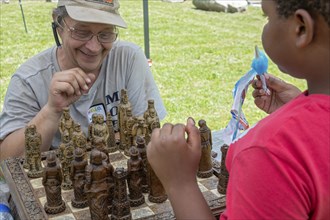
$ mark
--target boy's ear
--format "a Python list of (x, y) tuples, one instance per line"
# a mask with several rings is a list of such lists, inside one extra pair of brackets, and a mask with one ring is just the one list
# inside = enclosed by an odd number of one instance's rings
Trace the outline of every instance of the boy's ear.
[(312, 41), (314, 37), (315, 31), (314, 19), (311, 16), (306, 10), (302, 9), (298, 9), (295, 13), (294, 16), (295, 24), (296, 42), (296, 46), (300, 48), (303, 47), (307, 46)]

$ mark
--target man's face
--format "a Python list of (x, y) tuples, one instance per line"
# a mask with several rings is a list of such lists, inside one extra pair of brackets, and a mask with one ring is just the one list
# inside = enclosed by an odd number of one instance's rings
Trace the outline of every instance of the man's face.
[[(62, 39), (62, 47), (64, 51), (64, 56), (62, 60), (62, 68), (67, 69), (79, 67), (87, 73), (98, 72), (104, 59), (108, 54), (111, 48), (113, 43), (100, 43), (98, 40), (97, 34), (101, 33), (105, 33), (114, 32), (114, 26), (109, 25), (105, 24), (92, 23), (78, 22), (74, 20), (68, 16), (64, 18), (63, 29), (59, 29), (59, 33)], [(87, 33), (93, 33), (94, 35), (90, 40), (84, 41), (79, 40), (72, 38), (72, 29), (80, 31), (78, 33), (86, 34)]]

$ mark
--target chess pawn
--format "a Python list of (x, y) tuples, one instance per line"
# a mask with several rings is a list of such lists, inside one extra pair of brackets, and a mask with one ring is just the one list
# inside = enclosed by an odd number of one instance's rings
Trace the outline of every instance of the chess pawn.
[(87, 196), (86, 195), (84, 191), (85, 179), (85, 168), (87, 165), (87, 161), (85, 158), (85, 154), (84, 150), (80, 148), (76, 148), (74, 152), (75, 159), (72, 163), (71, 179), (73, 184), (74, 193), (74, 197), (72, 200), (72, 206), (76, 208), (84, 208), (88, 206)]
[(130, 158), (127, 162), (127, 166), (128, 178), (127, 178), (129, 193), (130, 207), (134, 207), (142, 205), (145, 201), (142, 191), (141, 185), (142, 181), (143, 163), (141, 158), (139, 157), (139, 153), (138, 149), (134, 146), (133, 145), (130, 149)]
[(115, 190), (113, 203), (113, 207), (112, 211), (111, 220), (123, 220), (123, 219), (127, 220), (132, 219), (131, 213), (130, 210), (130, 203), (128, 199), (127, 192), (127, 186), (126, 182), (127, 176), (127, 170), (126, 172), (124, 168), (116, 168), (113, 175), (114, 175), (115, 183)]
[(42, 176), (43, 174), (43, 169), (41, 163), (41, 149), (40, 151), (41, 143), (41, 135), (37, 132), (36, 127), (35, 125), (28, 125), (26, 128), (26, 133), (27, 137), (26, 138), (27, 142), (26, 144), (26, 148), (28, 151), (27, 153), (28, 157), (27, 157), (28, 169), (27, 176), (31, 178), (37, 178)]
[(135, 124), (135, 120), (132, 114), (132, 109), (130, 108), (127, 109), (126, 121), (124, 133), (124, 136), (125, 140), (123, 144), (124, 148), (124, 153), (126, 156), (130, 156), (130, 152), (129, 151), (131, 146), (135, 145), (135, 143), (133, 140), (133, 136), (132, 132), (134, 124)]
[(229, 178), (229, 174), (227, 170), (225, 165), (226, 157), (229, 146), (225, 144), (221, 147), (222, 156), (221, 154), (221, 161), (219, 177), (219, 181), (217, 187), (218, 192), (221, 194), (226, 194), (226, 191), (228, 183)]
[(90, 212), (92, 220), (109, 220), (108, 213), (108, 177), (109, 173), (108, 169), (108, 165), (105, 161), (104, 153), (96, 149), (93, 149), (90, 154), (90, 164), (86, 166), (85, 171), (86, 180), (85, 187), (85, 192), (87, 195)]
[(87, 143), (87, 150), (91, 150), (91, 146), (93, 141), (93, 132), (92, 132), (96, 123), (97, 123), (97, 115), (95, 112), (92, 116), (92, 121), (89, 125), (88, 128)]
[(79, 148), (84, 151), (83, 152), (84, 158), (87, 159), (87, 139), (85, 135), (82, 131), (81, 129), (81, 125), (79, 124), (75, 124), (74, 129), (74, 131), (72, 136), (72, 140), (74, 148), (75, 149)]
[(145, 140), (147, 146), (150, 141), (152, 132), (154, 128), (160, 128), (160, 121), (158, 115), (154, 106), (154, 100), (153, 99), (149, 100), (148, 101), (148, 107), (144, 114), (145, 124), (146, 122), (147, 127), (147, 131), (145, 136)]
[(142, 168), (141, 179), (142, 177), (141, 184), (142, 191), (143, 193), (147, 193), (149, 192), (149, 188), (147, 178), (147, 159), (146, 148), (145, 141), (141, 136), (137, 136), (136, 141), (137, 144), (137, 148), (139, 152), (139, 156), (142, 160), (143, 170)]
[(147, 164), (148, 170), (148, 176), (149, 192), (148, 200), (151, 202), (156, 203), (161, 203), (167, 200), (167, 198), (168, 198), (165, 190), (161, 182), (157, 176), (149, 163)]
[(202, 153), (199, 164), (197, 175), (200, 178), (207, 178), (212, 176), (213, 174), (213, 170), (211, 154), (212, 146), (212, 140), (211, 131), (206, 124), (206, 121), (202, 119), (198, 123), (200, 128), (199, 128), (201, 139), (201, 143)]
[(60, 153), (59, 152), (61, 164), (63, 174), (63, 178), (62, 187), (64, 190), (68, 190), (72, 189), (71, 172), (71, 164), (74, 158), (74, 147), (72, 141), (71, 139), (70, 141), (70, 135), (68, 130), (65, 130), (62, 135), (62, 139), (61, 143), (59, 147)]
[(96, 148), (97, 150), (101, 151), (107, 155), (108, 153), (107, 146), (107, 142), (109, 135), (108, 129), (106, 124), (104, 121), (104, 116), (101, 114), (97, 114), (97, 122), (94, 126), (92, 132), (92, 138), (93, 136), (92, 143), (92, 148)]
[(125, 145), (121, 145), (125, 143), (125, 133), (124, 135), (126, 121), (127, 111), (128, 108), (131, 108), (131, 104), (128, 99), (127, 91), (126, 89), (122, 89), (121, 91), (121, 95), (120, 102), (118, 108), (118, 119), (119, 123), (120, 139), (120, 149), (124, 150), (125, 149)]
[(133, 139), (136, 140), (136, 137), (139, 136), (140, 136), (145, 139), (145, 137), (147, 133), (147, 125), (145, 123), (145, 119), (142, 117), (137, 117), (137, 121), (133, 126), (132, 131)]
[(55, 153), (53, 152), (48, 155), (47, 160), (47, 164), (44, 170), (42, 181), (46, 194), (46, 198), (47, 200), (44, 206), (45, 211), (50, 214), (56, 214), (64, 211), (66, 207), (65, 203), (62, 198), (61, 194), (61, 190), (62, 174), (61, 169), (57, 162)]
[(107, 112), (106, 119), (106, 123), (108, 128), (109, 134), (109, 136), (107, 140), (107, 145), (108, 153), (114, 152), (118, 150), (118, 146), (117, 146), (115, 137), (115, 133), (112, 120), (111, 113), (109, 112)]
[(74, 122), (72, 118), (71, 117), (69, 107), (67, 107), (63, 109), (63, 111), (62, 115), (60, 119), (60, 123), (59, 130), (61, 134), (62, 135), (63, 135), (64, 131), (68, 131), (68, 132), (71, 139), (74, 128)]

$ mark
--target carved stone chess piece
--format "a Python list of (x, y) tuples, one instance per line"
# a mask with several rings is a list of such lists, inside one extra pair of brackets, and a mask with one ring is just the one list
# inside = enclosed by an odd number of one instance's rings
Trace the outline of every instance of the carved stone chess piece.
[(112, 214), (111, 219), (114, 220), (119, 220), (126, 219), (128, 220), (132, 218), (130, 210), (130, 203), (127, 194), (127, 186), (126, 182), (127, 176), (127, 170), (126, 172), (124, 168), (116, 168), (114, 172), (115, 186), (115, 190), (113, 204)]
[(144, 117), (147, 128), (147, 132), (146, 133), (145, 138), (146, 146), (150, 141), (152, 132), (154, 128), (160, 128), (160, 121), (158, 115), (154, 106), (154, 100), (150, 99), (152, 100), (148, 100), (148, 107), (144, 114)]
[(61, 194), (61, 190), (62, 174), (61, 169), (57, 162), (55, 152), (53, 152), (48, 155), (47, 160), (47, 166), (45, 167), (43, 176), (42, 181), (46, 194), (46, 198), (47, 200), (44, 206), (45, 211), (50, 214), (56, 214), (64, 211), (66, 207), (65, 203), (62, 198)]
[[(137, 121), (133, 126), (132, 130), (133, 140), (136, 140), (136, 137), (139, 136), (140, 136), (145, 139), (147, 133), (147, 129), (148, 129), (146, 124), (145, 123), (145, 119), (142, 117), (137, 117)], [(135, 143), (134, 145), (136, 145)]]
[(142, 160), (143, 167), (141, 175), (142, 181), (141, 179), (141, 184), (142, 192), (144, 193), (148, 193), (149, 191), (149, 187), (147, 177), (147, 166), (148, 160), (147, 162), (146, 146), (145, 141), (141, 136), (137, 136), (136, 140), (137, 146), (137, 148), (139, 152), (139, 156)]
[(62, 136), (64, 132), (66, 130), (67, 130), (69, 134), (70, 138), (72, 138), (72, 134), (74, 129), (74, 122), (72, 118), (71, 117), (69, 107), (65, 107), (67, 108), (64, 108), (62, 115), (60, 119), (60, 123), (59, 130)]
[(227, 170), (225, 165), (226, 157), (229, 146), (225, 144), (221, 147), (222, 156), (221, 154), (221, 161), (219, 177), (219, 181), (217, 187), (218, 192), (221, 194), (226, 194), (227, 187), (229, 178), (229, 174)]
[(108, 129), (106, 123), (104, 122), (104, 118), (102, 114), (97, 114), (97, 118), (96, 123), (93, 127), (92, 132), (92, 148), (95, 148), (101, 151), (107, 155), (108, 152), (107, 147), (107, 142), (109, 135)]
[(74, 160), (72, 163), (71, 179), (73, 184), (74, 193), (74, 197), (72, 199), (72, 206), (76, 208), (84, 208), (88, 206), (88, 202), (87, 197), (84, 191), (85, 181), (85, 169), (87, 165), (87, 161), (84, 156), (85, 154), (84, 150), (80, 148), (76, 148), (74, 152)]
[(87, 149), (90, 150), (91, 148), (93, 136), (92, 132), (94, 128), (94, 126), (97, 122), (97, 115), (95, 112), (92, 116), (92, 120), (88, 127), (87, 143)]
[(129, 193), (130, 206), (133, 207), (139, 206), (145, 202), (144, 195), (143, 197), (141, 185), (142, 181), (143, 165), (142, 159), (139, 157), (139, 153), (138, 149), (134, 146), (133, 145), (130, 149), (130, 158), (127, 162), (127, 166), (128, 178), (127, 178)]
[(161, 182), (157, 176), (149, 163), (149, 161), (147, 165), (148, 169), (148, 178), (149, 192), (148, 199), (150, 202), (157, 203), (161, 203), (167, 200), (167, 198), (168, 198), (165, 190)]
[(75, 122), (74, 129), (72, 137), (72, 140), (74, 148), (75, 149), (79, 148), (83, 150), (83, 155), (84, 153), (86, 160), (87, 158), (87, 153), (86, 155), (87, 149), (87, 139), (85, 135), (81, 129), (81, 128), (80, 124), (76, 124)]
[(133, 132), (133, 127), (136, 121), (132, 114), (132, 109), (130, 108), (128, 108), (126, 114), (127, 112), (126, 118), (126, 122), (125, 126), (124, 135), (125, 140), (123, 146), (125, 146), (124, 150), (124, 154), (127, 156), (130, 156), (129, 149), (130, 151), (130, 147), (135, 145), (135, 141), (134, 143), (133, 138), (132, 130)]
[(86, 178), (85, 188), (85, 192), (87, 196), (92, 220), (109, 220), (108, 213), (108, 177), (109, 175), (108, 166), (104, 159), (104, 153), (96, 149), (93, 149), (90, 154), (90, 164), (86, 166), (85, 172)]
[(41, 149), (40, 151), (41, 144), (42, 138), (41, 140), (41, 135), (37, 132), (36, 127), (35, 125), (27, 125), (26, 127), (25, 134), (26, 146), (27, 154), (26, 152), (27, 157), (26, 158), (28, 166), (28, 171), (27, 173), (28, 177), (33, 178), (37, 178), (42, 176), (43, 174), (43, 169), (41, 163)]
[(198, 170), (197, 175), (200, 178), (207, 178), (212, 176), (213, 174), (212, 160), (211, 156), (212, 144), (212, 140), (211, 131), (208, 127), (205, 120), (201, 119), (198, 123), (200, 128), (199, 128), (201, 139), (202, 154), (201, 157)]
[(108, 153), (114, 152), (118, 150), (118, 145), (117, 147), (115, 136), (115, 132), (112, 120), (111, 113), (109, 112), (107, 112), (106, 118), (106, 122), (108, 129), (109, 135), (107, 141), (107, 145)]
[(111, 214), (112, 212), (112, 206), (114, 198), (114, 190), (115, 185), (113, 173), (114, 173), (114, 169), (113, 165), (112, 165), (110, 160), (109, 159), (108, 167), (108, 171), (109, 173), (107, 181), (108, 183), (108, 214)]
[(125, 136), (124, 132), (126, 124), (127, 109), (130, 108), (131, 108), (131, 104), (128, 99), (127, 89), (122, 89), (121, 92), (121, 97), (120, 102), (118, 106), (118, 118), (119, 122), (120, 140), (120, 149), (124, 150), (126, 146), (121, 144), (125, 144)]
[(59, 147), (60, 152), (59, 152), (64, 181), (63, 179), (62, 186), (63, 190), (68, 190), (72, 189), (71, 172), (71, 164), (74, 158), (74, 148), (71, 138), (70, 140), (70, 135), (68, 130), (64, 130), (64, 131), (61, 138), (62, 139), (61, 143)]

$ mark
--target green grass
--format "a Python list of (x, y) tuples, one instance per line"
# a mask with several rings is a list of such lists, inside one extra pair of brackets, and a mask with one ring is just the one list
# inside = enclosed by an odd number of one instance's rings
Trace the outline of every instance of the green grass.
[[(197, 10), (189, 0), (182, 3), (169, 3), (158, 0), (149, 0), (150, 55), (153, 62), (152, 71), (157, 82), (169, 115), (163, 122), (170, 122), (174, 123), (185, 122), (187, 117), (192, 116), (197, 120), (204, 118), (212, 130), (217, 130), (225, 127), (230, 119), (230, 111), (232, 103), (232, 90), (235, 82), (249, 70), (254, 54), (254, 46), (257, 45), (262, 48), (260, 37), (265, 20), (260, 8), (249, 7), (246, 12), (231, 14)], [(28, 30), (28, 34), (25, 33), (20, 7), (16, 0), (8, 4), (1, 4), (1, 13), (0, 32), (1, 36), (0, 55), (0, 105), (2, 106), (7, 86), (11, 76), (21, 63), (33, 55), (53, 45), (54, 41), (50, 27), (51, 11), (56, 5), (55, 3), (47, 3), (43, 1), (23, 1), (23, 7)], [(142, 0), (121, 0), (121, 13), (129, 25), (128, 29), (120, 29), (120, 39), (134, 42), (144, 48), (143, 24), (143, 7)], [(252, 89), (250, 88), (243, 107), (244, 112), (249, 122), (253, 124), (265, 116), (263, 112), (256, 108), (251, 95)], [(270, 62), (269, 72), (282, 78), (296, 85), (302, 89), (306, 88), (305, 82), (280, 73), (276, 66)]]

